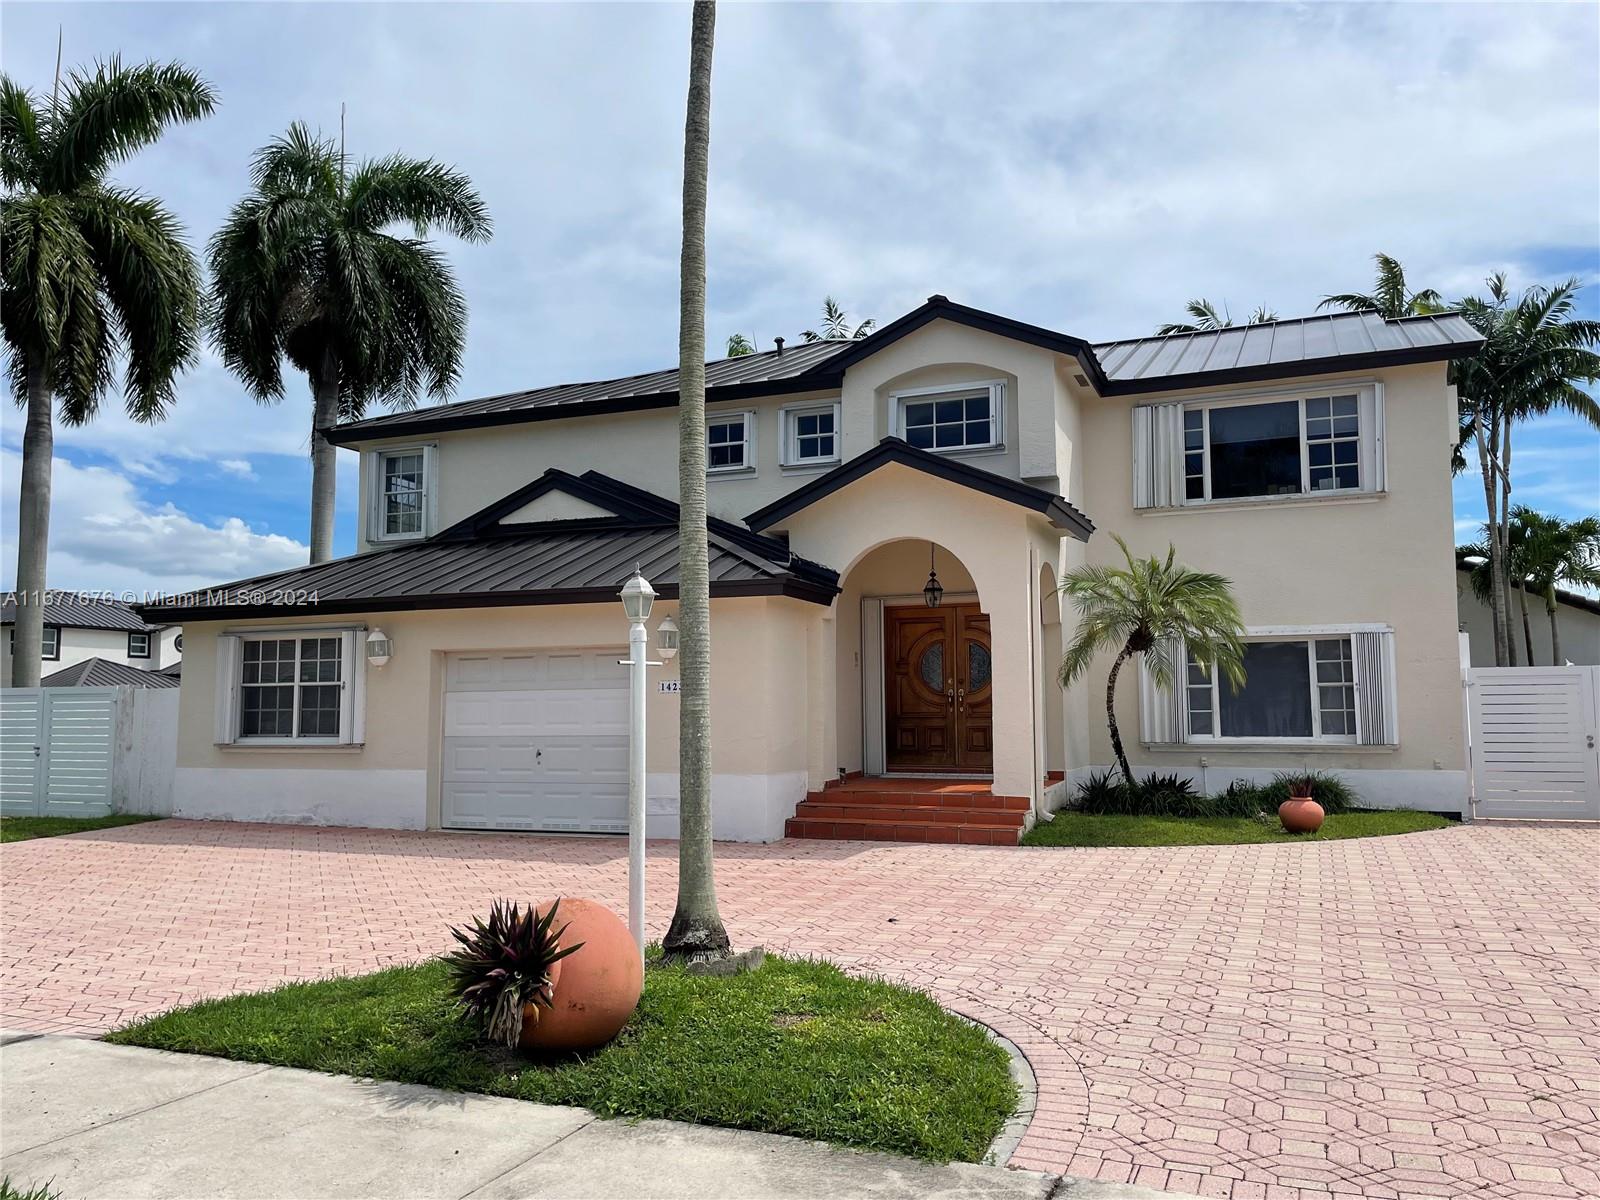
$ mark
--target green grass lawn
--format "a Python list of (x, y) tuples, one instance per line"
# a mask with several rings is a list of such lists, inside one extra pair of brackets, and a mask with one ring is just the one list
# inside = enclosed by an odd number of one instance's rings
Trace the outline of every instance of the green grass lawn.
[(149, 815), (118, 814), (99, 818), (36, 817), (0, 816), (0, 843), (27, 840), (123, 826), (160, 819)]
[(1017, 1097), (1006, 1053), (983, 1032), (948, 1013), (924, 995), (878, 981), (852, 978), (829, 964), (769, 957), (762, 968), (737, 976), (716, 979), (654, 964), (647, 973), (642, 1006), (617, 1040), (595, 1053), (540, 1063), (485, 1045), (458, 1018), (446, 992), (447, 970), (438, 960), (363, 976), (315, 981), (181, 1008), (107, 1035), (114, 1042), (586, 1107), (604, 1116), (655, 1117), (786, 1134), (935, 1160), (979, 1161), (1014, 1109)]
[(1401, 834), (1444, 828), (1453, 822), (1433, 814), (1404, 810), (1358, 811), (1329, 815), (1316, 835), (1292, 835), (1283, 831), (1274, 814), (1269, 822), (1247, 818), (1188, 818), (1085, 814), (1076, 812), (1059, 812), (1049, 821), (1030, 830), (1022, 839), (1023, 846), (1072, 847), (1199, 845), (1322, 841)]

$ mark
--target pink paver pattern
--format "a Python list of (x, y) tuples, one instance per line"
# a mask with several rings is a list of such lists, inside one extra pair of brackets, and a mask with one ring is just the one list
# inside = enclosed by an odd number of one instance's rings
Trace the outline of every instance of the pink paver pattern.
[[(986, 1022), (1022, 1047), (1039, 1078), (1039, 1109), (1012, 1165), (1241, 1200), (1309, 1200), (1313, 1197), (1594, 1197), (1600, 1185), (1600, 829), (1479, 824), (1430, 834), (1305, 845), (1049, 850), (804, 841), (718, 847), (721, 907), (737, 943), (819, 956), (929, 990), (950, 1007)], [(414, 960), (446, 949), (446, 928), (497, 896), (589, 895), (624, 909), (626, 853), (622, 842), (169, 821), (0, 847), (0, 1024), (9, 1029), (91, 1034), (177, 1003), (299, 979)], [(673, 844), (651, 844), (651, 932), (665, 930), (676, 880)]]

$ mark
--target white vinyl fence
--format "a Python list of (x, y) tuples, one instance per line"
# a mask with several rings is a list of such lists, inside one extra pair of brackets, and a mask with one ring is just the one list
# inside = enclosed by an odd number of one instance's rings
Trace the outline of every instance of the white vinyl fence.
[(0, 814), (91, 817), (119, 812), (169, 814), (175, 766), (179, 689), (105, 688), (68, 688), (0, 689)]
[(1600, 721), (1600, 667), (1537, 667), (1533, 668), (1472, 668), (1467, 672), (1475, 814), (1480, 817), (1539, 819), (1600, 819)]

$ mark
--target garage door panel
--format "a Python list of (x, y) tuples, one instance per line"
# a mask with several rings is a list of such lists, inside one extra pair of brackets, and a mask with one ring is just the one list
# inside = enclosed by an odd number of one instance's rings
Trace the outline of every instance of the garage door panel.
[(625, 832), (626, 824), (628, 699), (626, 674), (616, 664), (620, 651), (582, 650), (453, 655), (447, 660), (443, 731), (442, 823), (447, 827), (522, 830)]

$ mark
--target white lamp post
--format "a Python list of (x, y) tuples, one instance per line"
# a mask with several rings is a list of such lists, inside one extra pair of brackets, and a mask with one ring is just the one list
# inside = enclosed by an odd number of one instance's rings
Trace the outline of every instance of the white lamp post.
[(630, 667), (630, 700), (631, 704), (629, 774), (629, 923), (642, 963), (645, 941), (644, 894), (645, 873), (646, 711), (646, 667), (652, 665), (647, 656), (648, 635), (645, 627), (656, 593), (637, 568), (619, 594), (630, 625), (629, 640), (629, 658), (621, 663)]

